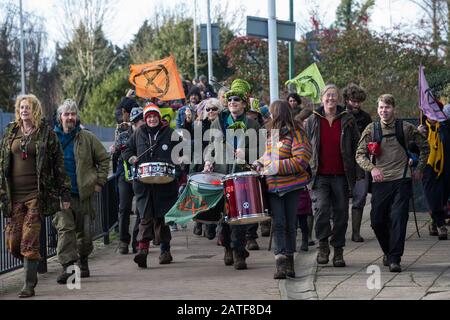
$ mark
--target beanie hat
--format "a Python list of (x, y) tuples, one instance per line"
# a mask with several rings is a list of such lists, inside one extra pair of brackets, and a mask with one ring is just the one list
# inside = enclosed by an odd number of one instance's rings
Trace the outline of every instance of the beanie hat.
[[(251, 85), (246, 81), (242, 79), (236, 79), (232, 82), (231, 87), (231, 89), (227, 92), (225, 94), (225, 98), (227, 99), (230, 97), (234, 96), (238, 96), (247, 103), (249, 101), (249, 97), (251, 89)], [(249, 108), (249, 106), (246, 107)]]
[(146, 120), (147, 116), (152, 112), (154, 112), (158, 113), (160, 120), (161, 118), (161, 112), (158, 106), (157, 106), (153, 103), (150, 102), (144, 107), (143, 112), (144, 116), (144, 120)]
[(130, 121), (132, 122), (136, 122), (142, 119), (143, 119), (143, 108), (139, 107), (135, 108), (132, 109), (130, 115)]
[(126, 111), (127, 113), (131, 113), (131, 110), (136, 107), (140, 107), (139, 106), (134, 98), (125, 97), (121, 100), (120, 105), (120, 107)]

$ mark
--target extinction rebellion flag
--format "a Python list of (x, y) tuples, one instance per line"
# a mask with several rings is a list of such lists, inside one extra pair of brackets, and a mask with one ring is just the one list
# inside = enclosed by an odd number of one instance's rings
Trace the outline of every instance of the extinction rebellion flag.
[(223, 208), (223, 188), (205, 188), (200, 185), (188, 184), (178, 200), (165, 216), (165, 223), (174, 222), (180, 225), (184, 225), (193, 219), (200, 221), (217, 221), (220, 219)]
[(291, 84), (295, 84), (298, 95), (310, 98), (312, 102), (316, 104), (320, 102), (320, 92), (325, 86), (324, 81), (315, 62), (307, 68), (294, 78), (285, 82), (286, 85)]
[(130, 65), (130, 72), (129, 81), (136, 89), (136, 95), (141, 98), (157, 98), (164, 101), (181, 99), (185, 99), (185, 96), (181, 81), (173, 55), (168, 56), (170, 57), (144, 64), (134, 65)]
[(435, 120), (440, 122), (447, 120), (446, 116), (442, 111), (438, 104), (437, 100), (432, 93), (424, 74), (424, 67), (420, 64), (419, 71), (419, 107), (429, 119)]

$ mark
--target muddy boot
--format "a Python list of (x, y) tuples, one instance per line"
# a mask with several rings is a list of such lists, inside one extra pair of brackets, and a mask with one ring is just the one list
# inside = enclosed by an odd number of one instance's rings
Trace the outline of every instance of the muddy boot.
[(26, 298), (31, 297), (35, 295), (35, 293), (34, 289), (37, 284), (38, 280), (37, 271), (39, 260), (29, 260), (28, 258), (24, 258), (24, 285), (18, 296), (20, 298)]
[(364, 240), (361, 236), (360, 234), (360, 230), (363, 212), (363, 209), (359, 208), (352, 208), (352, 235), (351, 240), (354, 242), (364, 242)]
[(326, 241), (319, 241), (319, 245), (317, 257), (317, 263), (320, 264), (327, 264), (329, 261), (330, 249), (328, 244), (328, 240), (324, 240)]
[(201, 236), (202, 234), (202, 223), (196, 222), (195, 223), (193, 230), (193, 234), (196, 235)]
[(170, 251), (164, 251), (163, 253), (162, 251), (159, 257), (159, 264), (168, 264), (172, 262), (173, 261), (173, 257), (171, 255)]
[(343, 257), (343, 248), (341, 247), (336, 247), (335, 249), (334, 247), (333, 265), (335, 267), (345, 267), (346, 265), (346, 264)]
[(88, 256), (81, 256), (79, 262), (80, 272), (80, 276), (81, 278), (85, 278), (90, 277), (90, 271), (88, 265)]
[(441, 240), (447, 240), (448, 238), (448, 231), (446, 227), (444, 226), (442, 226), (438, 228), (438, 239)]
[(294, 256), (292, 255), (286, 255), (286, 276), (291, 278), (295, 278), (295, 273)]
[(312, 215), (308, 215), (307, 217), (308, 233), (308, 245), (311, 246), (315, 245), (315, 243), (312, 239), (312, 235), (314, 222), (314, 217)]
[(245, 261), (246, 259), (245, 249), (243, 250), (237, 250), (233, 249), (234, 268), (237, 270), (242, 270), (247, 269), (247, 266)]
[(134, 258), (134, 262), (141, 268), (147, 268), (147, 263), (148, 249), (138, 249), (138, 251)]
[(429, 235), (432, 236), (438, 236), (439, 234), (438, 229), (436, 223), (432, 220), (431, 220), (428, 225)]
[[(72, 261), (70, 262), (62, 265), (63, 268), (60, 274), (57, 278), (57, 283), (60, 284), (66, 284), (68, 279), (75, 273), (75, 271), (73, 267), (76, 261)], [(66, 270), (71, 266), (72, 266), (71, 271)]]
[(122, 254), (128, 254), (128, 243), (123, 241), (120, 241), (119, 248), (119, 253)]
[(285, 255), (284, 255), (278, 254), (280, 255), (276, 255), (276, 271), (274, 274), (274, 279), (286, 279), (287, 263), (287, 259)]
[(233, 253), (233, 249), (232, 251), (231, 247), (225, 247), (224, 262), (226, 266), (229, 266), (234, 264)]

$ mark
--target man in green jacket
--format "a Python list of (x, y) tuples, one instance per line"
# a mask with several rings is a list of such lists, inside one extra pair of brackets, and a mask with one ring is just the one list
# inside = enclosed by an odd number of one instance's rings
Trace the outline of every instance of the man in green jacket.
[(91, 235), (91, 227), (95, 217), (95, 213), (92, 205), (94, 192), (100, 192), (107, 179), (109, 168), (109, 156), (101, 142), (89, 131), (80, 127), (79, 112), (75, 101), (67, 98), (57, 110), (57, 124), (54, 130), (59, 138), (64, 154), (64, 163), (66, 171), (71, 180), (71, 209), (58, 212), (53, 219), (53, 223), (58, 233), (57, 257), (63, 268), (62, 272), (57, 279), (57, 283), (64, 284), (73, 272), (67, 272), (67, 268), (75, 263), (78, 259), (82, 278), (89, 277), (88, 256), (94, 250)]

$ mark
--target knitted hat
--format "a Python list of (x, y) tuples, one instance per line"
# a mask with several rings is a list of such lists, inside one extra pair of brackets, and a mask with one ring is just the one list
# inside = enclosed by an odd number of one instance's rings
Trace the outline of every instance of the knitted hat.
[(262, 114), (261, 112), (261, 108), (259, 99), (254, 98), (250, 98), (249, 101), (250, 109), (247, 111), (251, 111), (253, 112)]
[(144, 116), (144, 120), (146, 120), (147, 116), (152, 112), (154, 112), (158, 113), (160, 120), (162, 116), (159, 107), (154, 104), (155, 103), (150, 102), (144, 107), (143, 112)]
[(132, 122), (136, 122), (142, 119), (143, 119), (143, 108), (139, 107), (135, 108), (132, 109), (130, 115), (130, 121)]
[(232, 82), (231, 87), (231, 89), (227, 92), (225, 94), (225, 98), (227, 99), (230, 97), (234, 96), (238, 96), (247, 103), (249, 100), (249, 96), (251, 89), (251, 85), (246, 81), (242, 79), (236, 79)]

